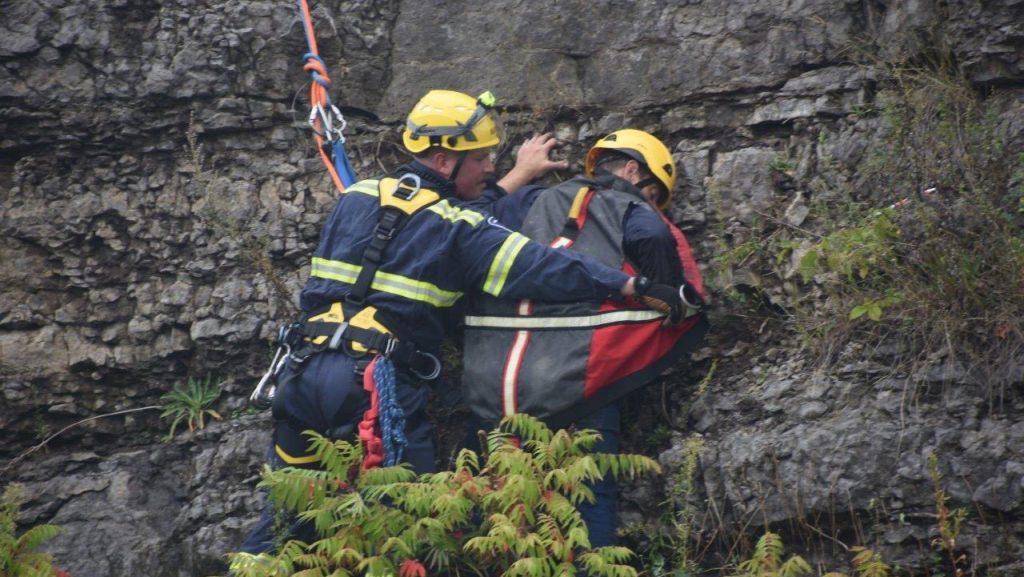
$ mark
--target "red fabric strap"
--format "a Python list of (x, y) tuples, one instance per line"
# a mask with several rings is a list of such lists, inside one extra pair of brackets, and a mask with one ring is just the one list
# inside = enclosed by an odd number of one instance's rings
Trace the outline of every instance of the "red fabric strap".
[(362, 421), (358, 425), (358, 436), (363, 446), (364, 456), (362, 467), (365, 471), (377, 467), (383, 464), (385, 456), (383, 441), (380, 434), (378, 418), (379, 410), (379, 401), (373, 375), (376, 364), (379, 357), (375, 357), (365, 369), (363, 377), (363, 388), (370, 395), (371, 403), (369, 410), (365, 411)]

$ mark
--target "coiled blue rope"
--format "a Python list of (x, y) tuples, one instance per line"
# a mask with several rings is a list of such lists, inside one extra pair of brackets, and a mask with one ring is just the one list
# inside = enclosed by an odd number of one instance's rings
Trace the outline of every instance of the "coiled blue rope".
[(378, 416), (385, 455), (384, 466), (394, 466), (402, 462), (402, 457), (404, 449), (407, 444), (407, 439), (404, 433), (405, 425), (405, 415), (397, 400), (397, 386), (394, 367), (390, 359), (384, 356), (379, 356), (375, 363), (373, 375), (378, 397)]

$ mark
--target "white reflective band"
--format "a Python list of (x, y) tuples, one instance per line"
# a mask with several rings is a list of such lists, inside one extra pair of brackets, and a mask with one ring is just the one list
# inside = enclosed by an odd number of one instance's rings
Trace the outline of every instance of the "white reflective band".
[(627, 323), (645, 322), (663, 318), (664, 314), (651, 310), (621, 310), (578, 316), (554, 317), (516, 317), (494, 316), (466, 316), (465, 325), (470, 327), (504, 329), (527, 330), (563, 329), (578, 329), (595, 328), (608, 325)]
[[(518, 412), (517, 397), (518, 379), (530, 334), (527, 330), (519, 330), (516, 334), (513, 344), (508, 354), (502, 377), (503, 415), (508, 416)], [(526, 316), (532, 313), (532, 302), (528, 299), (523, 299), (518, 303), (517, 310), (519, 315)]]

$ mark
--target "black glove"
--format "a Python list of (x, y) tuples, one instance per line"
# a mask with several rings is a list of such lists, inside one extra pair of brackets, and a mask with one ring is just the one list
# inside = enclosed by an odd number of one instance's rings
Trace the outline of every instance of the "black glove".
[(637, 277), (633, 284), (636, 297), (647, 306), (652, 309), (667, 315), (665, 326), (678, 324), (684, 319), (687, 309), (699, 309), (703, 307), (703, 302), (696, 290), (686, 282), (678, 288), (667, 285), (653, 283), (645, 277)]

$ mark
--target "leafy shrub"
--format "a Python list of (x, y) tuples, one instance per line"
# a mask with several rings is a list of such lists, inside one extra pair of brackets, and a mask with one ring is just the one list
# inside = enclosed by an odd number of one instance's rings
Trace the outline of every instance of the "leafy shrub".
[(6, 486), (0, 502), (0, 575), (8, 577), (53, 577), (59, 574), (53, 565), (51, 556), (37, 551), (42, 543), (56, 536), (61, 531), (58, 526), (46, 524), (33, 526), (20, 536), (16, 535), (16, 527), (21, 505), (24, 501), (24, 487), (16, 482)]
[[(1013, 192), (1011, 144), (991, 102), (984, 99), (947, 65), (923, 69), (894, 69), (893, 86), (883, 103), (887, 132), (861, 173), (873, 201), (888, 208), (864, 210), (860, 219), (835, 230), (814, 246), (800, 266), (805, 280), (810, 272), (832, 272), (834, 311), (850, 320), (868, 320), (852, 326), (851, 334), (865, 339), (886, 332), (898, 338), (910, 352), (947, 355), (947, 361), (972, 369), (987, 381), (1004, 384), (1014, 376), (997, 372), (1024, 348), (1024, 216), (1019, 209), (1019, 192)], [(870, 322), (887, 321), (880, 331)]]
[(313, 444), (324, 470), (283, 469), (265, 473), (263, 485), (270, 488), (270, 498), (281, 506), (299, 512), (300, 518), (312, 522), (321, 538), (314, 543), (288, 542), (274, 555), (233, 554), (232, 572), (240, 577), (355, 575), (417, 577), (436, 575), (574, 576), (581, 570), (594, 577), (635, 577), (637, 571), (627, 563), (634, 554), (626, 547), (591, 548), (588, 533), (575, 505), (594, 498), (588, 483), (608, 474), (621, 478), (659, 470), (657, 463), (644, 456), (599, 454), (588, 452), (600, 436), (593, 430), (552, 432), (539, 421), (524, 414), (504, 419), (499, 429), (488, 435), (485, 455), (463, 449), (456, 458), (454, 470), (416, 477), (406, 466), (361, 470), (362, 448), (343, 441), (332, 442), (314, 435)]
[(170, 430), (165, 440), (172, 439), (179, 423), (186, 422), (189, 432), (205, 428), (205, 417), (209, 416), (215, 419), (220, 419), (221, 415), (209, 406), (221, 396), (221, 382), (213, 383), (211, 377), (207, 376), (205, 380), (196, 379), (189, 377), (186, 385), (176, 384), (173, 390), (160, 398), (164, 403), (161, 418), (172, 418)]
[(828, 363), (851, 342), (872, 343), (886, 341), (903, 354), (908, 367), (938, 358), (992, 385), (993, 398), (1020, 376), (1015, 361), (1024, 351), (1024, 213), (1022, 206), (1024, 179), (1018, 150), (1024, 143), (1014, 140), (998, 112), (998, 99), (977, 92), (949, 63), (938, 58), (927, 65), (891, 64), (878, 96), (883, 130), (854, 175), (828, 174), (801, 186), (813, 190), (811, 217), (798, 228), (769, 215), (752, 237), (725, 252), (723, 266), (747, 266), (751, 277), (781, 286), (785, 307), (808, 344)]

